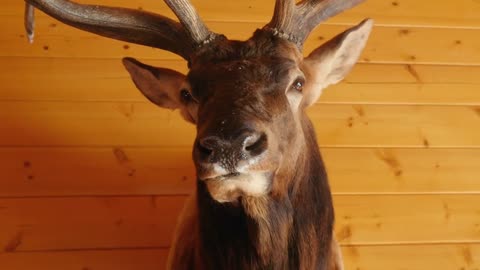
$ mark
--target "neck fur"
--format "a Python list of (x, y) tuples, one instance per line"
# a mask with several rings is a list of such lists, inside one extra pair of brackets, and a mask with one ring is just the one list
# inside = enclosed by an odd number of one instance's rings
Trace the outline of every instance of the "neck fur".
[(302, 154), (297, 157), (295, 169), (291, 175), (282, 174), (275, 177), (274, 183), (289, 183), (286, 192), (273, 192), (269, 196), (242, 198), (240, 204), (219, 204), (211, 198), (205, 186), (199, 181), (198, 186), (198, 194), (201, 255), (208, 269), (325, 269), (332, 235), (333, 223), (333, 212), (332, 201), (325, 171), (315, 138), (315, 134), (310, 122), (306, 121), (303, 126), (306, 140)]

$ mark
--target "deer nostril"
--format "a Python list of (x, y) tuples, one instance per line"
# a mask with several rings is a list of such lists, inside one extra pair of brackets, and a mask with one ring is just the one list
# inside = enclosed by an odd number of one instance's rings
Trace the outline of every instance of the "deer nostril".
[(219, 140), (221, 139), (214, 137), (209, 137), (199, 140), (197, 147), (201, 154), (205, 156), (210, 156), (213, 152), (215, 148), (219, 146)]
[(267, 146), (267, 137), (265, 133), (260, 133), (262, 134), (257, 134), (251, 135), (246, 137), (243, 144), (244, 146), (244, 150), (250, 154), (250, 156), (256, 156), (262, 153), (266, 150)]
[(198, 144), (198, 149), (202, 155), (207, 156), (211, 155), (213, 152), (213, 150), (203, 146), (200, 144)]

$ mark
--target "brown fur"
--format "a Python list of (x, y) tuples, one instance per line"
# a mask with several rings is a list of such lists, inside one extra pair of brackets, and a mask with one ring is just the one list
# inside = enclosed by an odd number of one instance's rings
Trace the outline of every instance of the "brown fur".
[[(194, 269), (321, 269), (336, 269), (331, 266), (332, 247), (333, 211), (330, 193), (323, 164), (319, 155), (314, 133), (308, 119), (304, 118), (302, 128), (305, 134), (305, 143), (302, 147), (301, 155), (297, 156), (295, 170), (289, 170), (291, 174), (283, 174), (281, 178), (275, 178), (274, 182), (279, 183), (286, 182), (288, 187), (283, 193), (279, 191), (273, 196), (257, 198), (242, 198), (239, 204), (220, 204), (212, 199), (202, 182), (199, 182), (196, 196), (198, 207), (193, 206), (194, 211), (198, 210), (198, 216), (194, 214), (179, 228), (189, 237), (194, 236), (195, 250), (177, 246), (173, 261), (180, 262), (183, 268), (178, 264), (170, 269), (188, 269), (194, 263)], [(185, 236), (176, 239), (183, 245)]]
[[(295, 45), (265, 30), (259, 30), (246, 42), (231, 41), (219, 36), (213, 44), (199, 49), (189, 62), (190, 72), (185, 76), (144, 66), (127, 59), (124, 63), (142, 92), (161, 107), (164, 101), (153, 99), (159, 96), (168, 97), (171, 105), (180, 109), (183, 116), (198, 127), (192, 155), (197, 169), (197, 190), (180, 223), (169, 263), (170, 269), (227, 269), (250, 270), (277, 269), (324, 270), (343, 269), (341, 252), (333, 236), (334, 210), (326, 173), (312, 125), (304, 110), (316, 101), (325, 87), (341, 80), (350, 70), (358, 58), (372, 27), (372, 21), (367, 20), (346, 31), (320, 47), (304, 58)], [(163, 84), (161, 75), (168, 80)], [(158, 91), (167, 95), (155, 95)]]
[[(187, 235), (176, 239), (194, 245), (177, 247), (172, 255), (172, 269), (230, 269), (234, 270), (257, 269), (343, 270), (341, 252), (333, 235), (334, 211), (326, 173), (319, 151), (314, 130), (301, 105), (297, 108), (288, 100), (285, 94), (303, 59), (297, 49), (289, 43), (258, 30), (252, 39), (243, 43), (239, 42), (221, 43), (214, 54), (210, 51), (200, 53), (191, 67), (188, 77), (194, 97), (198, 103), (197, 139), (213, 134), (229, 140), (236, 137), (235, 132), (246, 127), (267, 132), (269, 155), (250, 170), (272, 170), (271, 185), (268, 195), (259, 197), (237, 194), (238, 199), (227, 202), (218, 202), (200, 176), (197, 182), (195, 213), (191, 219), (184, 222), (180, 229)], [(193, 155), (199, 175), (204, 175), (197, 140)], [(226, 169), (234, 171), (238, 156), (234, 152), (227, 154), (230, 159), (223, 163)]]
[[(169, 262), (169, 269), (221, 269), (256, 270), (273, 269), (328, 270), (343, 270), (341, 252), (333, 235), (334, 213), (331, 195), (326, 173), (312, 125), (305, 113), (305, 108), (314, 103), (325, 86), (337, 82), (347, 74), (360, 54), (372, 25), (371, 21), (364, 21), (359, 26), (351, 28), (313, 52), (310, 56), (304, 59), (297, 47), (289, 42), (259, 29), (251, 39), (244, 42), (228, 40), (220, 37), (210, 46), (202, 48), (189, 62), (190, 72), (185, 76), (169, 76), (173, 80), (162, 89), (183, 114), (192, 116), (186, 120), (196, 123), (197, 133), (192, 155), (197, 169), (197, 190), (180, 222)], [(124, 63), (146, 96), (158, 90), (156, 86), (162, 87), (161, 80), (145, 83), (152, 78), (159, 78), (157, 72), (128, 60)], [(186, 90), (191, 96), (182, 100)], [(248, 142), (248, 137), (255, 141)]]

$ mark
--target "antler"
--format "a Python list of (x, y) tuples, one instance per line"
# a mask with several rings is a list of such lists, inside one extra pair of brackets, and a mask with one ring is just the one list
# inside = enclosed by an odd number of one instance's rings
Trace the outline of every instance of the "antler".
[(30, 4), (64, 23), (83, 30), (110, 38), (138, 44), (150, 46), (170, 51), (179, 55), (189, 61), (192, 55), (198, 47), (208, 43), (214, 39), (217, 35), (209, 30), (202, 21), (194, 8), (188, 0), (164, 0), (179, 18), (179, 23), (161, 15), (132, 9), (81, 4), (66, 0), (27, 0), (25, 24), (29, 38), (33, 36), (33, 11)]
[(200, 45), (208, 43), (214, 39), (217, 35), (213, 33), (208, 29), (199, 16), (195, 9), (188, 0), (164, 0), (165, 2), (175, 14), (195, 42)]
[(270, 31), (271, 31), (276, 35), (295, 43), (300, 48), (302, 48), (304, 42), (312, 30), (321, 22), (359, 4), (365, 0), (304, 0), (295, 5), (295, 0), (276, 0), (274, 14), (271, 21), (263, 28)]

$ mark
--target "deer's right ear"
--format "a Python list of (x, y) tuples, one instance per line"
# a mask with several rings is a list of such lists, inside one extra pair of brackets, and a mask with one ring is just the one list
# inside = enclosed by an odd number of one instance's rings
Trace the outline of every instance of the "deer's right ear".
[(179, 109), (184, 119), (192, 123), (196, 123), (198, 106), (197, 102), (191, 97), (191, 88), (186, 78), (186, 76), (176, 71), (170, 69), (153, 67), (142, 63), (135, 59), (131, 58), (124, 58), (123, 63), (125, 67), (130, 74), (133, 81), (137, 88), (152, 102), (160, 107), (174, 110), (175, 109)]
[(373, 26), (373, 20), (367, 19), (356, 26), (349, 29), (338, 35), (313, 51), (304, 61), (305, 67), (305, 72), (309, 80), (310, 85), (304, 92), (304, 98), (303, 100), (304, 106), (308, 106), (317, 101), (321, 94), (323, 89), (330, 85), (340, 82), (351, 70), (359, 58), (367, 42), (368, 38)]

